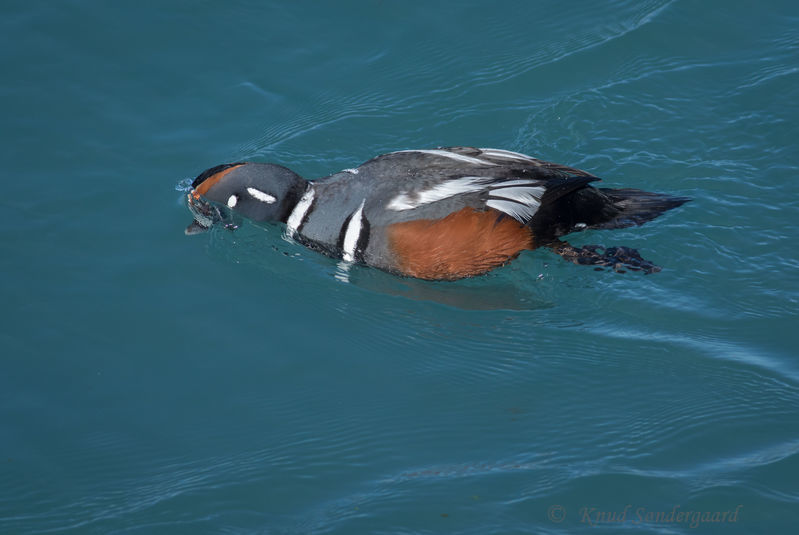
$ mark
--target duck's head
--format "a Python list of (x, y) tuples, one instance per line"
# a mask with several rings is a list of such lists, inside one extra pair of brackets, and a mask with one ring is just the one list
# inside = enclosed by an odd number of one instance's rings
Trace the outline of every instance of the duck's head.
[(222, 218), (222, 213), (215, 204), (224, 206), (236, 213), (255, 221), (285, 221), (307, 187), (309, 183), (292, 171), (280, 165), (257, 163), (235, 163), (220, 165), (209, 169), (200, 174), (192, 183), (192, 190), (188, 196), (188, 205), (195, 219), (186, 229), (186, 234), (194, 234), (205, 231)]

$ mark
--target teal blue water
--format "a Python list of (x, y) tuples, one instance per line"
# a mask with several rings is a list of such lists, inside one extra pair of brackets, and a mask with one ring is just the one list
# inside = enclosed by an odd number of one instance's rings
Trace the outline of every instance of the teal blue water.
[[(6, 1), (0, 6), (3, 224), (0, 228), (0, 533), (342, 533), (792, 533), (799, 520), (799, 149), (799, 10), (795, 2), (666, 1), (554, 2), (108, 2), (75, 0), (59, 2)], [(338, 171), (388, 151), (453, 145), (499, 147), (586, 169), (604, 178), (607, 187), (632, 187), (694, 198), (692, 202), (640, 228), (577, 234), (572, 243), (632, 246), (664, 269), (655, 275), (619, 274), (568, 264), (547, 251), (531, 251), (489, 276), (453, 283), (425, 283), (357, 267), (342, 281), (335, 262), (283, 240), (279, 226), (255, 226), (186, 238), (182, 230), (191, 221), (180, 182), (218, 163), (242, 160), (278, 162), (310, 178)]]

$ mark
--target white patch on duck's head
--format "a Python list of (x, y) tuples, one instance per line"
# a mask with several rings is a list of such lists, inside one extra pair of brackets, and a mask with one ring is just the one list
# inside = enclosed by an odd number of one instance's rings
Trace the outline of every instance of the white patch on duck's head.
[(276, 197), (257, 189), (252, 187), (248, 187), (247, 192), (254, 198), (259, 201), (269, 204), (275, 203), (277, 201)]

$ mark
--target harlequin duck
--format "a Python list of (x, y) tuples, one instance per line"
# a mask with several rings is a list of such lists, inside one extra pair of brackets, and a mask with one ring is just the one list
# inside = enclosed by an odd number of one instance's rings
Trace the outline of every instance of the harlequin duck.
[(589, 246), (578, 249), (558, 239), (568, 233), (588, 229), (610, 229), (641, 225), (690, 199), (630, 189), (596, 188), (588, 184), (601, 179), (582, 170), (548, 162), (515, 152), (488, 148), (452, 147), (427, 150), (406, 150), (378, 156), (353, 169), (349, 169), (309, 182), (287, 168), (276, 164), (250, 163), (225, 164), (207, 170), (194, 179), (187, 203), (196, 218), (186, 230), (187, 235), (200, 232), (226, 217), (225, 207), (252, 220), (285, 222), (287, 235), (312, 248), (350, 263), (358, 262), (396, 274), (430, 280), (451, 280), (479, 275), (507, 263), (524, 250), (545, 246), (574, 263), (653, 271), (661, 269), (641, 258), (635, 250), (622, 247), (605, 249)]

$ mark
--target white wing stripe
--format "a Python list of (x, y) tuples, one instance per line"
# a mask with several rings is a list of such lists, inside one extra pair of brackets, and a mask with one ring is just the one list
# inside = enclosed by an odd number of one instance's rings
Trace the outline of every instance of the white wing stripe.
[(518, 203), (513, 201), (496, 199), (489, 199), (486, 203), (487, 206), (505, 213), (513, 217), (522, 223), (526, 223), (531, 219), (538, 209), (538, 203), (534, 206)]
[(514, 160), (527, 161), (534, 161), (535, 159), (529, 156), (520, 153), (498, 149), (480, 148), (481, 152), (485, 155), (491, 157), (501, 158)]
[(459, 194), (479, 192), (486, 189), (486, 183), (489, 179), (482, 177), (463, 177), (456, 179), (447, 181), (417, 193), (409, 195), (407, 192), (402, 193), (391, 200), (387, 206), (389, 210), (400, 211), (417, 208), (418, 206), (442, 200)]
[(394, 153), (421, 153), (435, 155), (467, 163), (484, 166), (495, 166), (495, 163), (488, 161), (443, 150), (406, 150), (404, 151), (398, 151)]
[(418, 192), (403, 192), (392, 198), (387, 205), (387, 209), (395, 211), (411, 210), (423, 205), (443, 200), (457, 195), (483, 192), (488, 193), (487, 207), (494, 208), (511, 216), (523, 223), (528, 222), (538, 210), (546, 188), (541, 185), (539, 181), (520, 179), (497, 182), (491, 177), (466, 176), (450, 180)]
[(491, 185), (491, 189), (499, 189), (507, 187), (518, 186), (523, 186), (538, 187), (542, 182), (532, 179), (518, 179), (516, 180), (504, 180)]
[(544, 188), (538, 187), (510, 187), (506, 188), (498, 189), (490, 191), (490, 197), (495, 198), (503, 198), (527, 204), (535, 204), (536, 206), (540, 205), (540, 199), (544, 192)]

